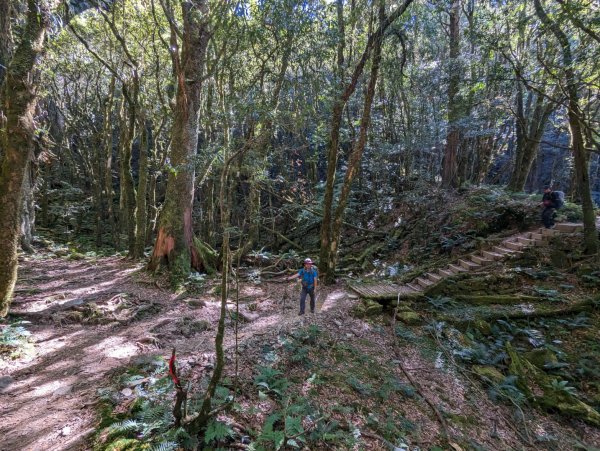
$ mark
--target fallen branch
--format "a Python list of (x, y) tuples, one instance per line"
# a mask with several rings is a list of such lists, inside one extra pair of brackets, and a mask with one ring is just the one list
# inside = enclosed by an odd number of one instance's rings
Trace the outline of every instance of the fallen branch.
[(302, 246), (301, 246), (277, 231), (269, 228), (265, 226), (262, 224), (260, 224), (260, 227), (271, 233), (275, 234), (275, 235), (289, 244), (296, 249), (301, 251), (303, 250)]

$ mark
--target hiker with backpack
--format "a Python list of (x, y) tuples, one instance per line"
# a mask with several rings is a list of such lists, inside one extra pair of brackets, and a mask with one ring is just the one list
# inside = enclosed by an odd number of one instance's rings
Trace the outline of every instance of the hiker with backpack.
[(560, 191), (553, 191), (551, 186), (547, 186), (544, 188), (544, 192), (541, 205), (544, 207), (541, 217), (542, 218), (542, 222), (545, 228), (552, 228), (555, 226), (554, 217), (556, 210), (560, 209), (564, 204), (564, 193)]
[(300, 269), (296, 275), (290, 277), (290, 279), (297, 279), (301, 282), (302, 288), (300, 296), (300, 310), (299, 315), (305, 315), (305, 304), (307, 295), (310, 296), (310, 309), (311, 313), (315, 313), (316, 293), (315, 295), (318, 281), (318, 273), (317, 268), (313, 266), (313, 262), (310, 258), (306, 258), (303, 263), (303, 268)]

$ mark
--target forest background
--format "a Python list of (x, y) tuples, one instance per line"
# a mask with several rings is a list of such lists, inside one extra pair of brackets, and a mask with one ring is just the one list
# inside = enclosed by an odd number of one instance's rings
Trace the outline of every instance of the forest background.
[(551, 182), (583, 205), (587, 250), (597, 250), (592, 197), (600, 191), (598, 120), (598, 5), (591, 1), (423, 2), (326, 2), (322, 1), (184, 2), (180, 5), (165, 2), (3, 2), (0, 52), (3, 116), (0, 183), (2, 228), (9, 238), (0, 247), (4, 264), (0, 276), (2, 311), (6, 314), (16, 273), (16, 238), (22, 235), (22, 247), (29, 249), (35, 226), (61, 231), (65, 240), (93, 237), (95, 246), (126, 250), (132, 258), (142, 258), (147, 245), (155, 243), (150, 266), (155, 269), (166, 256), (175, 284), (192, 270), (208, 270), (222, 265), (219, 251), (233, 230), (235, 251), (242, 255), (269, 242), (277, 250), (308, 213), (322, 217), (320, 235), (320, 267), (326, 282), (333, 280), (347, 204), (380, 209), (415, 179), (452, 189), (471, 184), (503, 184), (513, 191), (534, 191)]

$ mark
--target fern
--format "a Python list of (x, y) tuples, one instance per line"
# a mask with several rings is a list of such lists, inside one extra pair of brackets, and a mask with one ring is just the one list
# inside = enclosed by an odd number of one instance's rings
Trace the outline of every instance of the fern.
[(570, 396), (577, 397), (576, 389), (574, 387), (570, 386), (568, 381), (562, 380), (552, 380), (550, 387), (556, 392), (568, 394), (566, 395)]
[(154, 446), (149, 450), (154, 451), (173, 451), (178, 450), (179, 446), (177, 442), (169, 441), (165, 441)]
[(135, 420), (128, 419), (121, 422), (114, 423), (108, 427), (109, 431), (112, 432), (122, 434), (128, 433), (135, 432), (141, 429), (143, 425), (139, 422)]
[(501, 384), (490, 389), (489, 393), (490, 397), (494, 400), (502, 399), (507, 400), (517, 405), (522, 405), (526, 400), (525, 395), (517, 388), (515, 384), (518, 379), (514, 376), (508, 376)]
[(259, 373), (255, 378), (255, 383), (258, 387), (262, 387), (280, 396), (282, 396), (289, 386), (290, 382), (285, 378), (281, 377), (282, 375), (281, 371), (268, 367), (260, 367)]
[(204, 439), (205, 444), (209, 444), (214, 441), (220, 441), (231, 437), (234, 435), (234, 431), (226, 424), (222, 422), (211, 419), (208, 424), (205, 434)]
[(180, 427), (181, 428), (173, 429), (169, 430), (165, 435), (165, 439), (175, 441), (181, 445), (185, 449), (196, 449), (198, 446), (198, 440), (190, 435), (186, 430)]

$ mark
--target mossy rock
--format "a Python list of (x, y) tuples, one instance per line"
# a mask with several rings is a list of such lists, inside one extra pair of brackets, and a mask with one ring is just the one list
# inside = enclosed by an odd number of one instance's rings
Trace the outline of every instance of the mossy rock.
[(77, 252), (73, 252), (68, 255), (67, 260), (72, 261), (84, 260), (85, 258), (86, 257), (82, 254)]
[(408, 325), (416, 325), (421, 324), (421, 319), (420, 315), (415, 312), (410, 310), (405, 310), (407, 311), (400, 311), (396, 313), (396, 319), (397, 319)]
[(538, 368), (544, 370), (545, 365), (558, 363), (558, 359), (555, 353), (548, 349), (535, 349), (531, 351), (524, 354), (524, 357), (530, 362)]
[(560, 390), (556, 388), (557, 379), (546, 374), (525, 358), (521, 358), (508, 342), (506, 348), (511, 360), (509, 367), (510, 373), (517, 377), (517, 385), (528, 398), (544, 409), (552, 411), (557, 411), (564, 415), (575, 417), (596, 426), (600, 426), (600, 413), (587, 404), (577, 398), (566, 390)]
[(208, 330), (210, 327), (210, 323), (205, 320), (195, 320), (189, 317), (185, 317), (178, 321), (177, 331), (182, 335), (187, 338), (189, 338), (197, 333), (199, 333)]
[(495, 384), (499, 385), (503, 382), (505, 378), (503, 374), (493, 366), (473, 365), (472, 369), (480, 378), (486, 382)]
[(367, 300), (366, 303), (366, 308), (365, 310), (366, 316), (372, 316), (380, 314), (383, 312), (383, 305), (377, 302), (369, 300)]
[(191, 299), (186, 302), (189, 307), (195, 309), (202, 308), (206, 306), (206, 305), (205, 301), (201, 300), (200, 300)]
[(358, 302), (351, 310), (351, 313), (354, 317), (359, 318), (364, 318), (366, 315), (366, 307), (362, 302)]
[(382, 313), (384, 309), (384, 306), (378, 302), (366, 299), (363, 299), (353, 307), (351, 311), (352, 315), (358, 318), (363, 318), (367, 316), (374, 316)]
[(490, 324), (486, 321), (482, 319), (476, 319), (472, 324), (473, 327), (477, 330), (483, 335), (488, 336), (492, 334), (492, 329)]

